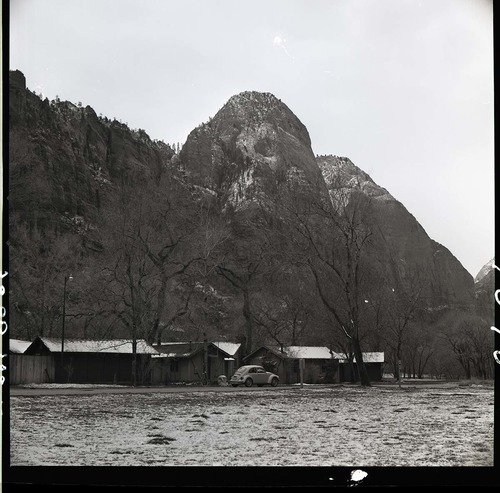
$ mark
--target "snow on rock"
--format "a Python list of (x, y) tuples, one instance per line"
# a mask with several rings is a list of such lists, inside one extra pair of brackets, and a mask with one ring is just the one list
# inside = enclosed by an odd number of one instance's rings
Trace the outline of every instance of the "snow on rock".
[[(236, 143), (237, 147), (247, 156), (252, 159), (265, 162), (271, 169), (275, 170), (276, 168), (277, 158), (275, 154), (276, 150), (276, 132), (273, 126), (267, 122), (260, 122), (259, 124), (245, 127), (238, 136)], [(263, 150), (262, 146), (264, 142), (268, 144)], [(260, 149), (257, 147), (261, 145)]]
[(254, 109), (256, 119), (262, 119), (264, 118), (281, 104), (282, 104), (273, 94), (265, 92), (249, 91), (245, 91), (231, 97), (226, 104), (225, 107), (231, 108), (238, 116), (245, 117), (248, 113), (248, 108)]
[(486, 277), (491, 270), (495, 268), (493, 266), (496, 258), (492, 258), (491, 260), (482, 267), (476, 276), (474, 280), (475, 284), (476, 283), (480, 281), (485, 277)]
[(322, 172), (323, 176), (333, 198), (340, 196), (338, 192), (346, 191), (350, 192), (352, 190), (358, 189), (370, 197), (381, 201), (395, 200), (393, 196), (385, 189), (376, 184), (369, 175), (356, 166), (347, 157), (331, 156), (317, 156), (317, 162)]

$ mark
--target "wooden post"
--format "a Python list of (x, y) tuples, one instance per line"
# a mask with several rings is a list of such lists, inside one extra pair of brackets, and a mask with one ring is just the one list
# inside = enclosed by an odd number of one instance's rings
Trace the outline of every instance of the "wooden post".
[(204, 352), (203, 369), (203, 376), (204, 384), (207, 384), (210, 378), (208, 374), (208, 342), (206, 337), (206, 333), (203, 333), (204, 338), (203, 343)]
[(299, 365), (300, 379), (300, 383), (302, 389), (303, 387), (303, 376), (305, 364), (305, 360), (302, 358), (300, 359), (299, 360)]

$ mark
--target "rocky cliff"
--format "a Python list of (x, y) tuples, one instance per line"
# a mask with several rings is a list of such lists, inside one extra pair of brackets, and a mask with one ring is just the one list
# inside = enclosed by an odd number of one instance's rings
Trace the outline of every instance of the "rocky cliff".
[(174, 152), (168, 145), (157, 141), (153, 142), (143, 130), (132, 130), (118, 121), (99, 117), (91, 107), (81, 107), (67, 101), (43, 100), (27, 89), (24, 74), (14, 70), (10, 75), (9, 108), (9, 134), (11, 187), (17, 187), (10, 195), (11, 215), (42, 231), (79, 223), (90, 228), (105, 207), (106, 203), (113, 199), (117, 186), (125, 183), (140, 186), (149, 180), (157, 179), (170, 162)]
[(244, 207), (253, 201), (273, 201), (281, 186), (295, 181), (306, 193), (320, 195), (329, 190), (331, 198), (343, 188), (363, 193), (372, 203), (374, 222), (370, 225), (374, 234), (370, 254), (379, 271), (395, 280), (418, 276), (420, 285), (426, 285), (425, 296), (433, 310), (462, 307), (471, 310), (474, 303), (473, 278), (447, 248), (432, 240), (410, 212), (386, 190), (375, 183), (370, 177), (347, 158), (334, 156), (314, 156), (309, 135), (305, 127), (284, 103), (268, 93), (245, 92), (232, 97), (210, 122), (201, 125), (189, 135), (180, 155), (183, 165), (197, 183), (216, 192), (223, 204), (229, 203), (238, 208)]
[[(31, 259), (33, 267), (44, 252), (26, 252), (32, 238), (45, 237), (47, 245), (56, 245), (64, 234), (82, 239), (83, 248), (78, 251), (80, 270), (88, 270), (103, 249), (100, 239), (109, 235), (104, 217), (124, 193), (133, 196), (146, 194), (151, 183), (160, 183), (162, 176), (167, 176), (182, 184), (183, 194), (167, 197), (165, 208), (182, 201), (186, 218), (199, 206), (199, 194), (215, 198), (217, 207), (210, 209), (210, 220), (199, 216), (200, 228), (212, 227), (219, 219), (232, 237), (223, 241), (226, 250), (214, 257), (209, 270), (207, 257), (215, 252), (214, 230), (208, 231), (202, 242), (188, 246), (205, 250), (195, 258), (203, 259), (205, 267), (190, 271), (185, 284), (216, 293), (219, 305), (213, 324), (216, 331), (234, 330), (241, 325), (235, 310), (223, 310), (224, 299), (237, 306), (236, 297), (242, 295), (243, 315), (247, 323), (257, 320), (258, 302), (268, 310), (278, 289), (264, 270), (257, 276), (257, 266), (280, 258), (276, 253), (285, 243), (287, 230), (282, 228), (283, 217), (278, 213), (277, 200), (293, 199), (290, 190), (297, 189), (312, 199), (329, 197), (332, 202), (342, 189), (363, 195), (371, 205), (373, 223), (366, 225), (374, 231), (368, 254), (378, 273), (393, 282), (416, 278), (425, 286), (427, 309), (436, 312), (447, 309), (472, 310), (474, 302), (474, 280), (448, 249), (429, 238), (424, 229), (400, 202), (348, 159), (334, 156), (314, 156), (307, 129), (286, 105), (270, 93), (246, 92), (233, 96), (209, 122), (200, 125), (190, 133), (179, 155), (163, 142), (152, 141), (143, 130), (131, 130), (125, 124), (96, 115), (95, 110), (67, 102), (42, 100), (27, 89), (24, 76), (18, 71), (10, 73), (9, 108), (10, 188), (9, 201), (12, 238), (11, 254), (20, 269)], [(38, 331), (28, 313), (38, 310), (60, 323), (60, 275), (53, 280), (55, 287), (50, 307), (44, 299), (34, 306), (30, 292), (36, 279), (39, 294), (48, 282), (43, 273), (30, 269), (17, 276), (15, 301), (21, 322), (32, 331)], [(280, 307), (292, 300), (290, 314), (304, 298), (293, 279), (298, 279), (298, 264), (289, 260), (281, 291), (294, 290), (293, 296), (288, 293), (279, 300)], [(253, 209), (266, 211), (266, 223), (238, 236), (237, 227), (243, 223), (233, 215)], [(158, 276), (165, 276), (164, 261), (175, 246), (175, 242), (155, 257), (147, 244), (144, 251), (160, 269)], [(153, 221), (146, 239), (159, 242), (167, 229), (160, 221)], [(214, 273), (217, 262), (234, 275), (226, 287)], [(102, 253), (103, 266), (115, 262), (112, 250)], [(167, 283), (159, 294), (169, 301)], [(232, 248), (247, 254), (231, 258)], [(89, 251), (96, 257), (84, 266)], [(207, 323), (207, 308), (198, 325)], [(220, 296), (217, 290), (225, 289), (229, 297)], [(158, 217), (168, 217), (157, 210)], [(75, 294), (74, 304), (81, 302)], [(189, 309), (178, 312), (189, 315)], [(178, 282), (172, 289), (180, 290)]]
[(385, 189), (375, 183), (369, 175), (356, 166), (347, 157), (327, 156), (319, 156), (317, 160), (329, 191), (341, 179), (343, 186), (360, 192), (370, 200), (372, 209), (374, 241), (372, 247), (373, 262), (384, 264), (386, 271), (392, 271), (393, 278), (405, 279), (413, 275), (415, 288), (426, 285), (425, 294), (430, 306), (436, 309), (467, 307), (472, 310), (473, 302), (473, 278), (447, 248), (431, 239), (411, 213)]
[(495, 309), (495, 269), (493, 266), (495, 261), (494, 257), (482, 267), (474, 279), (474, 287), (476, 303), (476, 310), (478, 315), (484, 317), (490, 323), (494, 323)]
[(232, 205), (237, 209), (253, 201), (261, 201), (271, 199), (277, 188), (291, 180), (299, 180), (317, 187), (322, 181), (321, 174), (315, 161), (308, 132), (304, 126), (285, 104), (270, 93), (244, 92), (232, 97), (209, 122), (201, 125), (190, 133), (180, 155), (181, 161), (195, 182), (215, 192), (221, 200)]

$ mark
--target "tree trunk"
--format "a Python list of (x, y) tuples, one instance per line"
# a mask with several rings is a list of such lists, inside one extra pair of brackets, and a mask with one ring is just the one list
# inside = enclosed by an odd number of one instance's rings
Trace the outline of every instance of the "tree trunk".
[(161, 345), (161, 338), (159, 328), (160, 318), (156, 317), (155, 318), (153, 324), (153, 325), (150, 331), (148, 331), (148, 335), (145, 341), (149, 344), (154, 344), (156, 338), (157, 343)]
[(134, 387), (138, 386), (137, 385), (137, 342), (135, 334), (135, 329), (134, 332), (132, 343), (132, 351), (133, 355), (132, 368), (132, 382)]
[(153, 325), (151, 329), (148, 333), (147, 341), (149, 344), (153, 344), (155, 340), (159, 340), (159, 325), (164, 316), (166, 301), (165, 303), (167, 288), (167, 281), (164, 276), (162, 276), (161, 285), (157, 297), (155, 316)]
[(251, 313), (250, 304), (249, 293), (246, 287), (243, 291), (244, 304), (243, 305), (243, 313), (245, 320), (246, 337), (245, 338), (245, 349), (246, 355), (250, 354), (252, 350), (253, 344), (253, 325)]
[(352, 338), (352, 346), (354, 354), (356, 361), (356, 365), (358, 372), (361, 386), (371, 386), (367, 370), (362, 357), (362, 353), (359, 341), (357, 338)]

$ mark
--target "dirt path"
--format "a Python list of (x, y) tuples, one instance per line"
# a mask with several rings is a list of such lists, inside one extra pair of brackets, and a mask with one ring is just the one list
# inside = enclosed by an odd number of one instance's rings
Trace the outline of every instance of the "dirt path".
[[(276, 389), (269, 387), (250, 387), (252, 388), (240, 387), (234, 388), (230, 386), (192, 386), (188, 385), (168, 386), (149, 386), (145, 387), (119, 386), (107, 386), (103, 385), (89, 386), (54, 385), (54, 386), (43, 386), (29, 387), (15, 386), (9, 388), (10, 396), (33, 396), (69, 395), (120, 394), (142, 394), (159, 393), (200, 392), (245, 392), (268, 391), (272, 392)], [(458, 382), (436, 381), (408, 381), (401, 384), (401, 389), (424, 388), (435, 388), (444, 389), (457, 388), (460, 386)], [(302, 387), (299, 385), (280, 385), (278, 389), (285, 389), (293, 391), (310, 388), (318, 389), (325, 388), (360, 388), (357, 384), (333, 384), (331, 385), (305, 385)], [(391, 382), (374, 382), (371, 386), (379, 388), (397, 389), (399, 384)]]

